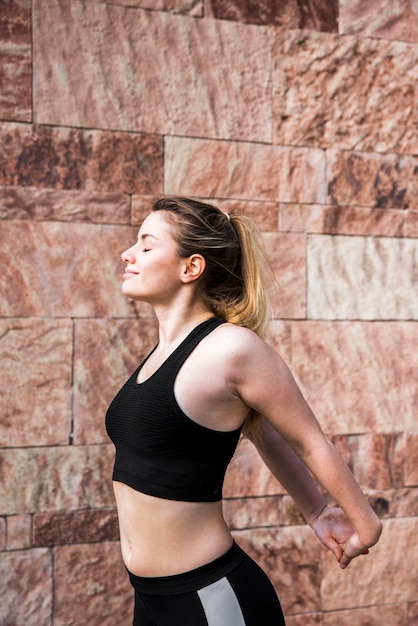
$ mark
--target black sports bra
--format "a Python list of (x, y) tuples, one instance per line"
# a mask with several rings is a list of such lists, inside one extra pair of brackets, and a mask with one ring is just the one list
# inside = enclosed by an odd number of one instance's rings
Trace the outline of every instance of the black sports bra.
[(221, 499), (225, 471), (234, 453), (240, 436), (241, 428), (231, 431), (218, 431), (203, 426), (193, 421), (180, 409), (174, 394), (174, 383), (179, 369), (199, 342), (224, 321), (217, 318), (211, 318), (195, 328), (150, 378), (139, 384), (137, 382), (138, 373), (147, 359), (143, 361), (114, 398), (106, 414), (106, 430), (116, 449), (116, 453), (112, 480), (123, 482), (134, 489), (153, 496), (174, 500), (201, 502), (217, 501)]

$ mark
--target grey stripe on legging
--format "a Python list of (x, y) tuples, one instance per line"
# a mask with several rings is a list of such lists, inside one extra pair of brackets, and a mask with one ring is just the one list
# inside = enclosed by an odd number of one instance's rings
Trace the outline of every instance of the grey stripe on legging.
[(205, 614), (209, 626), (245, 626), (245, 622), (243, 616), (240, 606), (234, 591), (226, 577), (224, 577), (218, 581), (201, 589), (197, 592), (201, 601)]

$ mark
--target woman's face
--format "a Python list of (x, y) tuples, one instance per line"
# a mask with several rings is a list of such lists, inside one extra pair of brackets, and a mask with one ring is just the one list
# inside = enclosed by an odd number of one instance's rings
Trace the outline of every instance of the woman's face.
[(174, 228), (166, 218), (165, 212), (159, 211), (150, 214), (144, 221), (139, 231), (137, 243), (122, 253), (121, 257), (126, 265), (123, 277), (122, 293), (130, 298), (147, 302), (151, 304), (169, 304), (182, 285), (181, 277), (184, 260), (178, 256), (177, 244), (173, 236)]

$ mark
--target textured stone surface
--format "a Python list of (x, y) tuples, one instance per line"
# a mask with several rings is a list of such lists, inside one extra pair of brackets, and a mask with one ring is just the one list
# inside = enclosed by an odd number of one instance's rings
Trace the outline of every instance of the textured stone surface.
[(417, 423), (414, 409), (418, 401), (415, 377), (417, 353), (414, 347), (417, 343), (416, 336), (416, 323), (374, 323), (344, 322), (339, 323), (325, 322), (299, 322), (292, 325), (292, 370), (299, 381), (306, 396), (322, 425), (328, 433), (336, 434), (408, 432), (417, 433)]
[(411, 236), (411, 227), (408, 228), (408, 218), (407, 211), (400, 209), (365, 208), (322, 205), (292, 204), (279, 203), (279, 230), (287, 232), (301, 232), (325, 234), (356, 235), (369, 235), (374, 236), (397, 237), (405, 235)]
[(119, 537), (119, 530), (116, 509), (91, 510), (51, 513), (38, 513), (33, 516), (33, 546), (46, 546), (88, 543), (96, 543), (106, 541), (117, 541)]
[(325, 161), (323, 151), (314, 149), (292, 148), (259, 144), (203, 140), (186, 138), (168, 137), (165, 143), (165, 165), (164, 192), (175, 196), (180, 194), (213, 198), (226, 196), (233, 199), (279, 200), (283, 202), (324, 202), (326, 194), (325, 183)]
[(48, 220), (86, 222), (116, 224), (130, 224), (130, 204), (129, 197), (123, 194), (65, 190), (42, 189), (21, 187), (3, 186), (0, 190), (0, 219), (29, 220)]
[(0, 515), (21, 513), (82, 509), (114, 506), (114, 500), (111, 479), (114, 452), (113, 445), (51, 447), (4, 449), (0, 451), (0, 459), (2, 475), (0, 486)]
[[(327, 165), (328, 199), (332, 204), (343, 205), (351, 205), (386, 208), (416, 208), (418, 191), (418, 158), (391, 154), (382, 155), (378, 154), (331, 150), (327, 150), (326, 155)], [(415, 138), (413, 148), (415, 152), (417, 143)]]
[(0, 374), (2, 382), (0, 397), (2, 406), (0, 424), (0, 440), (10, 446), (68, 444), (71, 431), (71, 386), (72, 326), (70, 320), (30, 320), (29, 319), (0, 319)]
[(275, 41), (274, 60), (274, 142), (278, 144), (330, 147), (354, 150), (415, 154), (418, 141), (418, 114), (416, 85), (418, 80), (418, 50), (416, 46), (398, 42), (387, 42), (369, 38), (341, 37), (304, 31), (287, 30), (279, 33)]
[(17, 551), (1, 554), (0, 563), (0, 596), (3, 600), (0, 604), (0, 623), (11, 626), (20, 624), (46, 626), (51, 624), (52, 608), (52, 562), (50, 552), (46, 549), (36, 549), (25, 551)]
[[(346, 609), (352, 607), (364, 608), (376, 605), (398, 605), (405, 602), (416, 602), (418, 597), (418, 575), (416, 565), (418, 554), (418, 545), (415, 540), (418, 529), (417, 519), (407, 519), (385, 520), (382, 536), (378, 544), (374, 546), (367, 558), (358, 558), (350, 567), (343, 571), (333, 568), (332, 557), (325, 553), (321, 594), (323, 607), (326, 611)], [(366, 580), (370, 584), (363, 584)]]
[[(108, 442), (109, 440), (104, 428), (105, 414), (108, 406), (114, 395), (145, 357), (157, 341), (156, 325), (154, 321), (146, 320), (81, 320), (76, 322), (75, 343), (75, 355), (74, 422), (74, 440), (76, 444)], [(110, 381), (103, 387), (103, 380)]]
[(316, 0), (312, 1), (306, 0), (299, 1), (295, 0), (286, 1), (280, 0), (259, 0), (255, 2), (250, 0), (209, 0), (207, 4), (209, 13), (219, 19), (248, 22), (250, 23), (276, 25), (287, 29), (302, 28), (323, 31), (337, 31), (338, 0)]
[(405, 454), (405, 485), (416, 486), (418, 485), (418, 434), (408, 434), (407, 438)]
[(155, 135), (149, 135), (69, 128), (54, 128), (49, 126), (2, 123), (0, 127), (0, 184), (17, 186), (129, 193), (158, 193), (162, 191), (162, 139)]
[(30, 515), (16, 515), (7, 517), (7, 550), (17, 550), (31, 547), (31, 531), (32, 521)]
[[(324, 549), (315, 537), (311, 529), (305, 526), (267, 530), (235, 531), (234, 536), (236, 540), (265, 571), (276, 588), (286, 617), (291, 614), (315, 612), (320, 609), (320, 584), (322, 573), (321, 556)], [(330, 572), (335, 572), (338, 564), (334, 563), (330, 568)]]
[[(123, 264), (119, 254), (136, 239), (137, 229), (127, 226), (100, 225), (51, 222), (5, 221), (0, 223), (2, 242), (0, 258), (4, 270), (1, 274), (0, 286), (3, 296), (0, 305), (0, 312), (5, 316), (30, 316), (37, 317), (54, 316), (89, 317), (112, 316), (139, 316), (139, 308), (121, 294)], [(17, 267), (9, 262), (11, 258), (18, 259)]]
[[(134, 11), (111, 5), (52, 0), (45, 5), (36, 1), (34, 25), (34, 106), (36, 122), (95, 128), (112, 128), (153, 133), (246, 139), (271, 140), (271, 54), (272, 32), (259, 27), (238, 25), (216, 20), (201, 20), (179, 16), (174, 19), (166, 13), (150, 11)], [(81, 81), (78, 73), (81, 65), (89, 81)]]
[(1, 3), (0, 20), (0, 119), (4, 119), (20, 121), (30, 121), (32, 117), (32, 59), (31, 36), (31, 0), (5, 0)]
[(374, 0), (366, 2), (359, 0), (340, 0), (339, 29), (339, 33), (360, 35), (364, 37), (380, 37), (388, 39), (418, 42), (418, 4), (416, 0), (398, 0), (394, 2), (390, 0)]
[(418, 294), (415, 288), (418, 265), (418, 241), (413, 239), (350, 237), (330, 237), (311, 235), (308, 239), (307, 262), (308, 272), (308, 316), (312, 319), (328, 319), (409, 320), (418, 319)]
[(410, 626), (407, 614), (407, 604), (398, 604), (380, 607), (369, 607), (361, 609), (346, 610), (328, 613), (325, 612), (323, 626), (353, 626), (351, 625), (362, 626), (381, 625), (385, 624), (393, 626)]
[(157, 11), (167, 11), (173, 13), (185, 14), (189, 15), (200, 16), (203, 14), (203, 4), (204, 0), (91, 0), (89, 1), (107, 4), (130, 7), (130, 8), (134, 7)]
[(132, 619), (133, 607), (133, 591), (121, 559), (119, 545), (115, 542), (110, 543), (106, 542), (102, 544), (74, 546), (63, 546), (54, 549), (55, 575), (54, 600), (54, 625), (59, 626), (78, 626), (82, 624), (99, 624), (105, 626), (114, 626), (118, 624), (129, 624)]
[(303, 517), (290, 497), (276, 496), (275, 497), (237, 498), (224, 500), (223, 507), (225, 518), (231, 530), (238, 530), (256, 528), (270, 528), (276, 526), (282, 526), (298, 524), (304, 524), (305, 522)]

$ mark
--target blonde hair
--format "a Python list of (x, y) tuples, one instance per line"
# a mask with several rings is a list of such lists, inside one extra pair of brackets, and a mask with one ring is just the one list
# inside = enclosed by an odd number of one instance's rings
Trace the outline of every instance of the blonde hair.
[[(172, 215), (179, 256), (185, 258), (199, 252), (206, 260), (206, 268), (198, 283), (198, 295), (216, 316), (230, 323), (245, 327), (264, 337), (267, 324), (270, 318), (270, 309), (266, 276), (269, 266), (260, 231), (253, 220), (243, 215), (227, 214), (212, 205), (184, 197), (164, 197), (153, 204), (153, 211), (165, 211)], [(244, 427), (244, 433), (256, 439), (260, 418), (252, 411)]]

